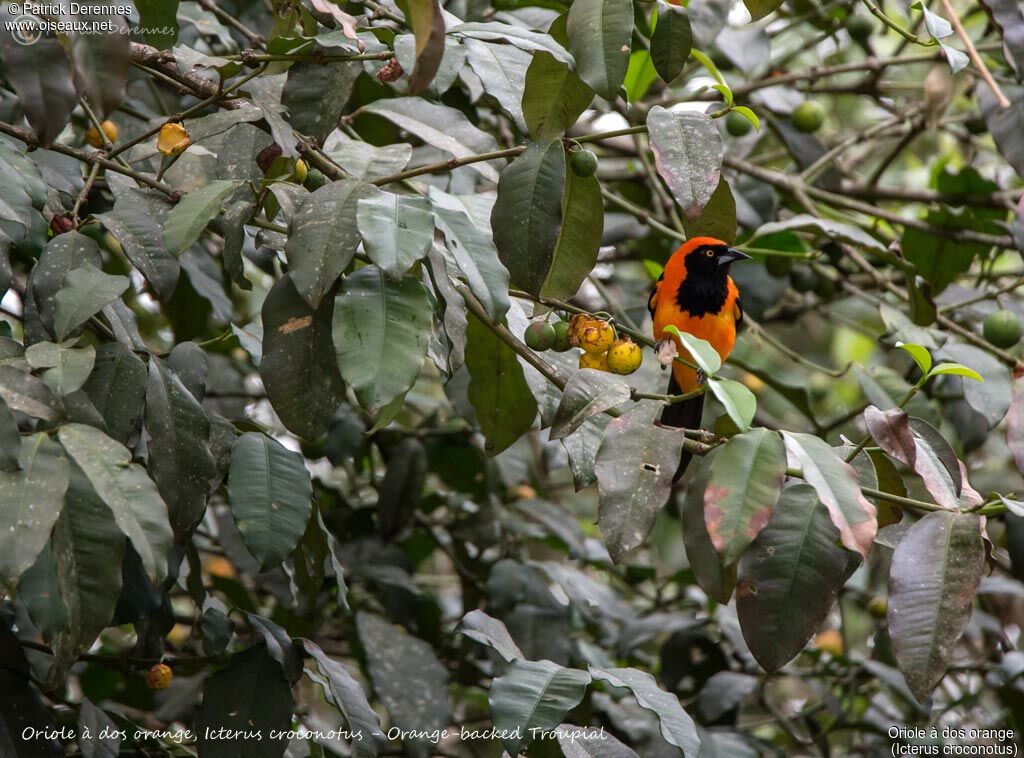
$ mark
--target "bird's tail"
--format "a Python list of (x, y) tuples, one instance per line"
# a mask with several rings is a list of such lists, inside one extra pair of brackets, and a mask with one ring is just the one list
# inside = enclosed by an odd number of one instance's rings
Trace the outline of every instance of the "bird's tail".
[[(693, 398), (666, 406), (660, 418), (661, 424), (667, 427), (695, 429), (700, 428), (702, 419), (704, 396), (699, 395)], [(678, 481), (683, 475), (693, 455), (684, 449), (681, 453), (680, 460), (672, 482)], [(682, 394), (682, 391), (673, 374), (668, 385), (667, 394), (672, 395)]]

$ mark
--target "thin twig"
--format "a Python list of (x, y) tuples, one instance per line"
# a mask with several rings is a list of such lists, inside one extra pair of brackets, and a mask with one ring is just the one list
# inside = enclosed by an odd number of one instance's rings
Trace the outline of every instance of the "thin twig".
[(955, 31), (964, 44), (969, 57), (992, 92), (1001, 108), (1008, 109), (1011, 104), (1004, 94), (981, 57), (962, 24), (961, 20), (949, 0), (940, 0)]

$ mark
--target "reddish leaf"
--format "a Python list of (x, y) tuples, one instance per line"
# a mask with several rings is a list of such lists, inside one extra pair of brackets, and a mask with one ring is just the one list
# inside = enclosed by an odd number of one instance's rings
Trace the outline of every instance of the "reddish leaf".
[(433, 79), (440, 65), (445, 49), (445, 24), (438, 0), (408, 0), (409, 16), (416, 43), (416, 60), (414, 70), (410, 75), (409, 84), (410, 94), (416, 94), (423, 91)]

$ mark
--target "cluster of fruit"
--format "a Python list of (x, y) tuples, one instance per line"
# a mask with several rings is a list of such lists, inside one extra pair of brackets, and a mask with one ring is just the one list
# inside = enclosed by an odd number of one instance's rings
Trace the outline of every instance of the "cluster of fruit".
[(584, 350), (579, 358), (578, 367), (600, 370), (622, 375), (632, 374), (642, 365), (642, 352), (640, 347), (625, 335), (617, 336), (615, 327), (607, 320), (578, 313), (570, 322), (558, 320), (552, 324), (545, 320), (537, 320), (531, 323), (524, 332), (524, 341), (529, 348), (536, 351), (552, 350), (563, 353), (574, 346)]

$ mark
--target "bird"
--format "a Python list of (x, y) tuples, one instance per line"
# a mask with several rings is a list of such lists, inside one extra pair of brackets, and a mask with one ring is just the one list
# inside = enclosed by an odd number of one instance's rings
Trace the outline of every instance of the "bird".
[[(664, 330), (672, 324), (679, 330), (709, 342), (724, 362), (734, 346), (737, 330), (744, 318), (738, 288), (729, 274), (732, 263), (751, 259), (748, 255), (713, 237), (698, 236), (687, 240), (673, 253), (653, 288), (648, 301), (648, 309), (652, 317), (654, 339), (659, 342), (671, 338), (681, 358), (688, 359), (689, 355), (677, 337)], [(660, 416), (661, 426), (694, 429), (700, 427), (703, 408), (703, 394), (687, 400), (667, 405)], [(697, 389), (706, 379), (693, 368), (674, 360), (667, 391), (669, 395), (684, 394)], [(683, 449), (673, 481), (679, 481), (689, 464), (692, 454)]]

